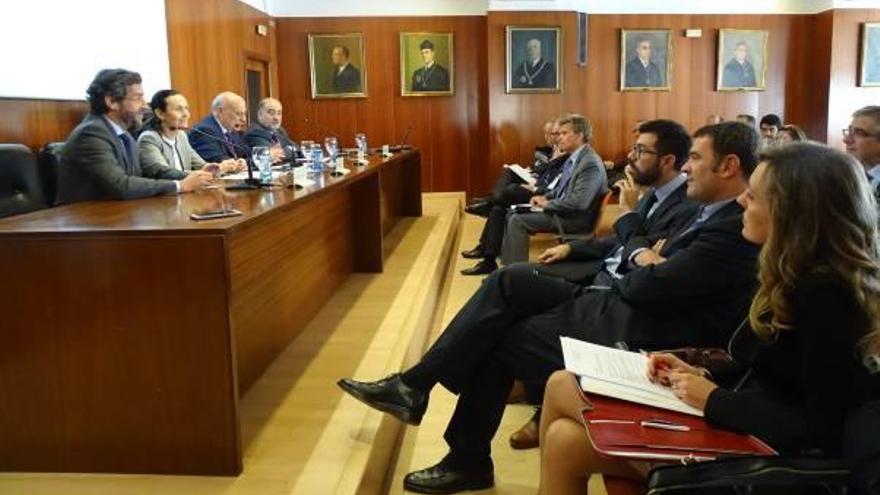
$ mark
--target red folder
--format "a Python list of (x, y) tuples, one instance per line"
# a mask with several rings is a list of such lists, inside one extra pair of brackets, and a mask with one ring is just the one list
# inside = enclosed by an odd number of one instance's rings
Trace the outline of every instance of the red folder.
[(777, 455), (775, 451), (756, 437), (713, 428), (707, 425), (703, 418), (588, 393), (585, 397), (592, 407), (583, 409), (583, 417), (589, 438), (596, 451), (607, 456), (641, 460), (679, 462), (713, 460), (720, 456), (753, 455)]

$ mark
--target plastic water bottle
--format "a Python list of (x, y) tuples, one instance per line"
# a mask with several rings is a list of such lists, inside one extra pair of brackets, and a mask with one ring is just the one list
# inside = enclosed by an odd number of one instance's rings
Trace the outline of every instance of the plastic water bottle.
[(324, 169), (323, 162), (323, 154), (322, 147), (316, 143), (311, 145), (311, 170), (314, 174), (318, 175), (323, 174)]
[(269, 148), (267, 147), (260, 146), (252, 148), (252, 156), (254, 164), (258, 168), (260, 175), (260, 182), (266, 184), (272, 182), (271, 162)]
[(355, 139), (357, 147), (357, 155), (358, 165), (363, 165), (368, 151), (366, 135), (362, 133), (358, 133), (355, 135)]

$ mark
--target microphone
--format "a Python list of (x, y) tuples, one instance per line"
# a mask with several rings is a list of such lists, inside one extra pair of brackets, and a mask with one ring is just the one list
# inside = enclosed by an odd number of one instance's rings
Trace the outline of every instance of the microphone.
[[(245, 151), (246, 155), (249, 154), (249, 149), (241, 145), (235, 143), (231, 143), (223, 139), (194, 127), (190, 129), (190, 132), (194, 132), (215, 141), (231, 146), (232, 152), (235, 159), (239, 158), (235, 151), (236, 148)], [(262, 183), (260, 180), (253, 177), (253, 171), (251, 165), (246, 157), (246, 167), (248, 176), (242, 187), (235, 186), (233, 187), (227, 187), (227, 189), (252, 189), (261, 187)], [(175, 127), (170, 127), (173, 131), (181, 128)]]
[(398, 145), (391, 146), (389, 149), (392, 151), (399, 151), (412, 149), (412, 145), (407, 145), (406, 143), (413, 127), (411, 122), (407, 127), (406, 131), (402, 140)]

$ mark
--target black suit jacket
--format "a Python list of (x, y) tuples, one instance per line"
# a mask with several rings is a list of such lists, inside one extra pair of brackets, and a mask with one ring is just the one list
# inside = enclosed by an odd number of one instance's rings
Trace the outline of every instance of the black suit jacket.
[(302, 154), (293, 150), (297, 149), (296, 145), (289, 136), (282, 126), (275, 131), (259, 123), (254, 123), (244, 134), (243, 139), (244, 145), (251, 149), (260, 146), (270, 147), (274, 145), (273, 134), (277, 137), (277, 143), (285, 150), (285, 159), (290, 160), (295, 155), (301, 158)]
[(649, 62), (647, 68), (643, 66), (639, 58), (637, 57), (627, 62), (625, 69), (625, 87), (657, 87), (664, 86), (664, 77), (655, 63)]
[(362, 92), (362, 88), (360, 78), (360, 70), (350, 64), (349, 64), (340, 72), (334, 67), (333, 80), (334, 93), (355, 93)]
[(735, 202), (731, 202), (713, 215), (708, 221), (693, 230), (671, 237), (660, 254), (668, 259), (664, 263), (642, 267), (628, 272), (623, 278), (615, 280), (608, 290), (588, 290), (572, 301), (557, 307), (554, 325), (562, 325), (570, 336), (609, 346), (624, 340), (633, 348), (658, 349), (685, 346), (723, 347), (738, 324), (747, 313), (756, 284), (758, 247), (742, 238), (742, 207)]
[(570, 242), (571, 252), (566, 260), (549, 265), (536, 265), (539, 272), (560, 276), (574, 283), (590, 284), (597, 273), (603, 269), (605, 259), (614, 253), (618, 248), (623, 247), (622, 260), (625, 263), (636, 249), (652, 247), (658, 240), (669, 237), (680, 230), (694, 218), (698, 205), (686, 197), (687, 184), (683, 183), (661, 202), (652, 215), (647, 218), (639, 213), (646, 208), (647, 197), (642, 198), (634, 210), (618, 218), (614, 225), (614, 235)]
[(103, 116), (90, 114), (70, 133), (63, 149), (58, 179), (58, 203), (69, 203), (78, 201), (111, 199), (120, 200), (140, 198), (177, 192), (174, 180), (185, 178), (187, 173), (162, 166), (147, 164), (142, 168), (138, 158), (138, 149), (136, 141), (132, 145), (133, 163), (128, 163), (123, 143)]
[(554, 89), (557, 85), (555, 69), (553, 63), (546, 59), (541, 58), (534, 66), (527, 60), (518, 65), (514, 72), (511, 87), (516, 88)]
[(725, 66), (722, 77), (722, 87), (756, 87), (757, 84), (755, 72), (753, 66), (747, 61), (740, 65), (735, 59), (731, 59)]
[(450, 86), (449, 73), (445, 68), (435, 62), (430, 69), (420, 68), (415, 71), (412, 76), (412, 91), (450, 91)]
[(223, 131), (213, 115), (208, 115), (193, 128), (215, 137), (217, 139), (212, 139), (197, 132), (191, 131), (188, 136), (190, 144), (205, 161), (211, 163), (218, 163), (231, 158), (249, 158), (249, 150), (243, 144), (242, 133), (235, 131), (231, 132), (233, 146), (229, 147), (224, 144), (225, 138)]

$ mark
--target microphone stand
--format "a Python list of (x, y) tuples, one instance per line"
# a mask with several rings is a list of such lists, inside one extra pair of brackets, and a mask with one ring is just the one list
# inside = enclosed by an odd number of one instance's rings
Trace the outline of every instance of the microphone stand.
[[(247, 159), (245, 159), (248, 176), (242, 184), (226, 188), (231, 190), (242, 189), (255, 189), (271, 187), (271, 184), (263, 184), (260, 179), (254, 178), (252, 169), (249, 163), (247, 163)], [(194, 132), (213, 140), (230, 146), (235, 159), (239, 158), (235, 151), (236, 148), (242, 149), (246, 152), (250, 151), (246, 147), (233, 143), (227, 141), (211, 134), (196, 128), (191, 128), (190, 131)]]

